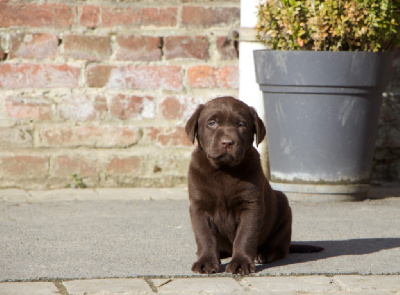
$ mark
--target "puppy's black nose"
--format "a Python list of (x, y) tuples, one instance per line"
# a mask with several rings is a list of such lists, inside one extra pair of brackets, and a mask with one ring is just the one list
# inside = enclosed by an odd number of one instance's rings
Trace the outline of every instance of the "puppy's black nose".
[(224, 148), (228, 148), (228, 147), (233, 145), (234, 143), (234, 141), (232, 139), (224, 138), (221, 141), (221, 143)]

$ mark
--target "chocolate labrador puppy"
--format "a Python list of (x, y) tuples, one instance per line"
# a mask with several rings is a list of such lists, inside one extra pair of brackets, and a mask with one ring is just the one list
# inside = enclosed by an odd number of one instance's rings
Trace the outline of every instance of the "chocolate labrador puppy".
[(259, 154), (253, 146), (254, 134), (258, 145), (264, 138), (266, 133), (265, 127), (255, 110), (244, 103), (231, 97), (220, 97), (198, 107), (186, 124), (185, 130), (189, 139), (194, 143), (196, 137), (198, 144), (192, 155), (188, 173), (189, 181), (190, 216), (197, 246), (198, 260), (192, 266), (193, 272), (211, 274), (219, 271), (221, 258), (233, 257), (225, 270), (230, 273), (245, 275), (255, 272), (255, 259), (262, 263), (268, 263), (285, 257), (289, 252), (313, 252), (322, 251), (320, 247), (300, 245), (291, 245), (291, 235), (292, 215), (286, 196), (282, 192), (273, 190), (264, 175), (261, 167)]

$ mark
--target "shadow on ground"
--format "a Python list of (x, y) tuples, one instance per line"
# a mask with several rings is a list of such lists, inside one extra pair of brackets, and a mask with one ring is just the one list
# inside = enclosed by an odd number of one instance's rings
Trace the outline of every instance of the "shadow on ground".
[(363, 255), (375, 253), (383, 250), (387, 250), (396, 248), (400, 248), (400, 238), (369, 238), (367, 239), (353, 239), (347, 240), (325, 241), (295, 242), (295, 244), (305, 244), (323, 247), (325, 250), (318, 253), (289, 254), (287, 258), (273, 262), (273, 263), (261, 265), (257, 265), (256, 271), (259, 272), (267, 268), (314, 261), (341, 256), (350, 255)]
[[(261, 272), (266, 269), (280, 266), (284, 266), (315, 261), (342, 256), (353, 255), (363, 255), (375, 253), (383, 250), (387, 250), (396, 248), (400, 248), (400, 238), (370, 238), (366, 239), (353, 239), (347, 240), (325, 241), (293, 242), (296, 244), (303, 244), (323, 247), (326, 250), (316, 253), (300, 253), (289, 254), (289, 256), (284, 259), (279, 260), (272, 263), (256, 265), (256, 273)], [(221, 265), (221, 271), (224, 272), (227, 264), (230, 262), (230, 257), (229, 260)]]

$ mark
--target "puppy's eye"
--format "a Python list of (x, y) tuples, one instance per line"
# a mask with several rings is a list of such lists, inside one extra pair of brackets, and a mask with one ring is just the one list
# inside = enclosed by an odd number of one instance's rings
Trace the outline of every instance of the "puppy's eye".
[(239, 128), (243, 128), (244, 127), (245, 129), (246, 125), (244, 122), (239, 122), (238, 125)]
[(211, 127), (215, 127), (217, 123), (215, 122), (217, 121), (211, 120), (213, 121), (209, 121), (207, 124), (207, 126)]

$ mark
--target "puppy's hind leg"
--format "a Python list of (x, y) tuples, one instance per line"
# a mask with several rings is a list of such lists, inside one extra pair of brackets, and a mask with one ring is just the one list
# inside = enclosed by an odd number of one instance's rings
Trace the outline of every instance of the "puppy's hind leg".
[(289, 254), (289, 250), (291, 239), (291, 232), (287, 232), (284, 234), (278, 231), (277, 234), (271, 235), (263, 244), (258, 247), (257, 254), (257, 259), (259, 263), (265, 264), (270, 263), (276, 260), (284, 258)]

